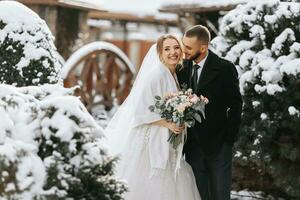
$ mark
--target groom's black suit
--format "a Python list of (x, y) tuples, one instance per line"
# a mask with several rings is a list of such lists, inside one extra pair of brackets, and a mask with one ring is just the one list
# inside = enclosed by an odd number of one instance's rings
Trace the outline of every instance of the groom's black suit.
[[(211, 199), (216, 200), (225, 200), (230, 199), (231, 171), (232, 155), (232, 144), (236, 141), (241, 120), (242, 99), (239, 89), (238, 75), (235, 66), (230, 62), (219, 57), (210, 50), (208, 56), (205, 62), (200, 76), (198, 82), (196, 92), (197, 95), (202, 95), (208, 98), (210, 102), (206, 105), (205, 112), (205, 119), (201, 124), (196, 122), (195, 126), (188, 129), (188, 133), (187, 140), (184, 147), (184, 152), (186, 160), (192, 167), (196, 178), (197, 185), (203, 200)], [(190, 88), (192, 83), (193, 62), (186, 59), (183, 63), (183, 69), (177, 71), (178, 80), (181, 85), (184, 83)]]

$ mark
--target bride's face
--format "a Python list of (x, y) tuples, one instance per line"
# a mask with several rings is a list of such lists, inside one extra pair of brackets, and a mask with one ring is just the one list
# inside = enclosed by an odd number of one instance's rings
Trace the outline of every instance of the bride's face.
[(164, 40), (163, 44), (162, 53), (161, 57), (165, 64), (168, 65), (177, 65), (180, 60), (182, 55), (182, 51), (180, 46), (178, 42), (174, 39), (168, 38)]

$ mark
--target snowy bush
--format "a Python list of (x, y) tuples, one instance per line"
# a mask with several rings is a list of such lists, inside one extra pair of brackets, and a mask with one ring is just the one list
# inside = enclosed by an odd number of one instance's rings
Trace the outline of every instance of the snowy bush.
[(116, 200), (122, 199), (121, 195), (126, 189), (123, 184), (114, 177), (113, 170), (116, 159), (108, 155), (106, 149), (102, 136), (102, 129), (97, 124), (77, 97), (70, 96), (74, 89), (66, 89), (58, 85), (50, 85), (23, 87), (17, 88), (7, 85), (0, 85), (0, 187), (0, 196), (9, 199), (22, 199), (26, 200), (35, 199), (61, 199)]
[(221, 32), (219, 36), (212, 41), (212, 46), (218, 54), (235, 63), (240, 73), (240, 86), (244, 101), (243, 114), (243, 120), (241, 130), (241, 137), (237, 146), (237, 151), (235, 155), (236, 169), (244, 170), (240, 174), (242, 179), (234, 182), (242, 187), (252, 187), (276, 192), (289, 198), (300, 198), (300, 172), (299, 168), (300, 158), (300, 112), (300, 4), (293, 2), (282, 2), (276, 1), (254, 1), (247, 4), (238, 6), (235, 10), (230, 11), (223, 19), (220, 28)]
[(46, 24), (38, 15), (20, 3), (13, 1), (0, 1), (0, 83), (11, 84), (18, 86), (39, 85), (46, 83), (56, 83), (60, 80), (58, 74), (62, 65), (59, 63), (56, 48), (54, 45), (54, 38)]
[(4, 144), (0, 144), (0, 198), (9, 199), (22, 199), (26, 200), (35, 198), (41, 195), (40, 190), (41, 192), (43, 186), (46, 174), (44, 166), (42, 160), (37, 156), (36, 151), (36, 147), (33, 145), (27, 144), (21, 141), (11, 139), (7, 138)]

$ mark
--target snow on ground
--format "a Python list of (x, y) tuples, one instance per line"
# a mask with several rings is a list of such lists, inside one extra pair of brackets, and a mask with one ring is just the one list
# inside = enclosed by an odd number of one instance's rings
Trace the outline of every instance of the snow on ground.
[(231, 199), (236, 200), (249, 200), (262, 199), (266, 199), (262, 197), (263, 193), (264, 192), (254, 192), (246, 190), (241, 190), (243, 191), (231, 191)]

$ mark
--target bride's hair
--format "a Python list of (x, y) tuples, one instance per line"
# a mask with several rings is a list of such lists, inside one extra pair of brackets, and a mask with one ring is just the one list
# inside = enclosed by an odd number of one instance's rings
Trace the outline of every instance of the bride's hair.
[[(182, 53), (183, 51), (182, 44), (180, 40), (174, 35), (170, 34), (167, 34), (160, 36), (157, 41), (156, 43), (156, 45), (157, 43), (156, 48), (159, 58), (162, 63), (165, 63), (161, 56), (163, 51), (163, 42), (167, 39), (172, 39), (176, 40), (180, 47)], [(180, 64), (182, 60), (182, 57), (179, 62)]]

